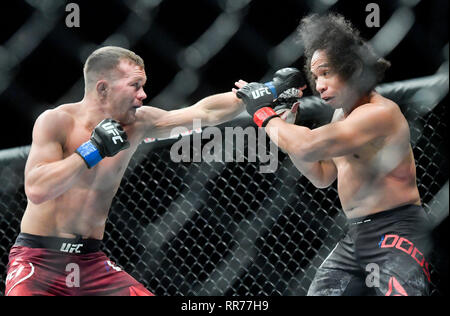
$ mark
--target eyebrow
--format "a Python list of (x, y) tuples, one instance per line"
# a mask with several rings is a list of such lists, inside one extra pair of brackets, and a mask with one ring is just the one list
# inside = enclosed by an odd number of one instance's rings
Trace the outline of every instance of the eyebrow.
[(320, 65), (316, 68), (325, 68), (329, 67), (329, 63), (325, 63)]
[(138, 82), (144, 84), (147, 82), (147, 78), (143, 77), (138, 77), (138, 76), (133, 78), (132, 77), (131, 82)]
[[(324, 63), (316, 67), (316, 69), (323, 68), (329, 68), (329, 66), (330, 68), (329, 63)], [(315, 77), (316, 77), (315, 73), (312, 71), (311, 72), (314, 78)]]

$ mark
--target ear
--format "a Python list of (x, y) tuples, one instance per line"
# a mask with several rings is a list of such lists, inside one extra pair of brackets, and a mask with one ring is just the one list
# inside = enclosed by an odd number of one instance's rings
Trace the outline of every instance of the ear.
[(362, 61), (358, 59), (356, 61), (356, 68), (353, 77), (356, 78), (360, 78), (363, 73), (364, 68), (363, 61)]
[(108, 90), (109, 86), (108, 82), (105, 80), (99, 80), (96, 84), (96, 91), (101, 100), (107, 97)]

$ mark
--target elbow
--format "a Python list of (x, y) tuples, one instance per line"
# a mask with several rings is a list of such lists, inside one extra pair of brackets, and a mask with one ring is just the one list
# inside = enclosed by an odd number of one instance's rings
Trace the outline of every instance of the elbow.
[(47, 198), (43, 191), (38, 188), (35, 186), (30, 185), (26, 185), (25, 188), (25, 193), (29, 201), (36, 205), (44, 203), (47, 199)]
[(315, 179), (315, 181), (311, 181), (314, 186), (319, 189), (324, 189), (329, 187), (333, 184), (337, 177), (336, 175), (330, 175), (323, 174), (321, 178), (319, 179)]
[(311, 181), (311, 182), (314, 186), (315, 187), (319, 189), (323, 189), (327, 188), (332, 185), (332, 183), (335, 181), (319, 181), (315, 180), (317, 181)]

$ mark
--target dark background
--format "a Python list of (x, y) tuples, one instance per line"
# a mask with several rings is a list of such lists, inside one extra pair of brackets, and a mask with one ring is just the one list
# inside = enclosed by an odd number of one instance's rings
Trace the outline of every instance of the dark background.
[[(374, 1), (294, 0), (271, 1), (261, 0), (242, 0), (220, 1), (206, 0), (184, 1), (177, 0), (105, 1), (70, 1), (79, 4), (81, 16), (80, 28), (68, 28), (65, 23), (65, 5), (70, 2), (29, 0), (0, 2), (0, 87), (1, 125), (0, 150), (30, 144), (33, 124), (39, 114), (62, 103), (79, 101), (83, 98), (82, 70), (85, 59), (94, 49), (107, 44), (123, 46), (136, 52), (145, 59), (148, 82), (145, 89), (148, 97), (144, 103), (166, 109), (173, 109), (192, 104), (209, 95), (230, 90), (237, 79), (253, 81), (269, 78), (277, 68), (292, 66), (301, 69), (304, 61), (301, 54), (289, 62), (279, 58), (277, 47), (293, 34), (302, 16), (314, 12), (336, 11), (347, 17), (360, 30), (363, 37), (370, 40), (398, 13), (409, 7), (413, 20), (411, 28), (386, 57), (393, 64), (385, 78), (385, 82), (401, 81), (435, 74), (448, 61), (448, 0), (430, 0), (376, 1), (381, 10), (381, 28), (369, 28), (365, 25), (367, 4)], [(226, 4), (245, 5), (237, 13), (231, 10), (228, 17), (236, 18), (237, 26), (234, 34), (214, 53), (196, 66), (188, 61), (190, 55), (195, 62), (196, 55), (185, 49), (199, 40), (225, 10)], [(6, 203), (4, 225), (0, 229), (7, 238), (7, 250), (17, 234), (13, 227), (19, 226), (20, 213), (27, 201), (23, 194), (18, 198), (5, 194), (14, 206), (20, 201), (20, 206), (11, 207)], [(448, 266), (447, 217), (434, 231), (439, 256), (443, 252), (441, 266)], [(165, 267), (172, 268), (164, 259), (156, 265), (161, 268), (161, 281), (157, 273), (148, 278), (150, 287), (160, 295), (178, 293), (178, 289), (164, 288)], [(123, 230), (116, 219), (123, 215), (120, 201), (134, 196), (120, 191), (113, 207), (111, 240), (120, 240), (114, 236)], [(154, 151), (147, 166), (152, 172), (148, 178), (156, 179), (161, 161), (168, 162), (167, 156)], [(295, 193), (303, 192), (310, 183), (296, 178), (290, 181), (282, 171), (278, 182), (284, 186), (295, 186)], [(3, 187), (10, 181), (14, 189), (23, 184), (16, 177), (23, 176), (23, 166), (11, 176), (5, 172)], [(448, 294), (448, 270), (440, 270), (440, 294)], [(128, 258), (123, 259), (123, 247), (116, 247), (109, 254), (122, 265), (128, 262)], [(323, 199), (322, 212), (328, 204), (333, 204), (333, 210), (338, 212), (338, 201)], [(292, 217), (295, 224), (298, 210), (303, 208), (303, 204), (292, 204)], [(443, 163), (448, 161), (448, 149), (439, 148)], [(442, 163), (440, 174), (447, 180), (448, 165)], [(431, 192), (432, 179), (424, 182), (422, 190)], [(187, 167), (195, 169), (195, 165), (182, 166), (175, 164), (167, 170)], [(427, 130), (435, 131), (432, 119), (427, 121)], [(386, 34), (384, 41), (389, 45), (392, 34)], [(131, 222), (129, 214), (125, 212), (126, 226)], [(156, 191), (149, 193), (149, 200), (157, 197)], [(437, 124), (436, 133), (440, 134), (443, 124)], [(219, 189), (218, 195), (223, 196), (220, 184), (214, 183)], [(447, 107), (448, 96), (440, 102)], [(261, 175), (257, 175), (254, 182), (271, 183), (258, 180)], [(315, 220), (319, 214), (312, 212), (311, 218)], [(149, 260), (139, 259), (139, 263), (147, 264)], [(192, 227), (205, 226), (202, 221)], [(218, 37), (212, 37), (209, 42), (215, 42)], [(271, 275), (269, 271), (264, 271), (263, 276)], [(161, 213), (168, 209), (163, 204)], [(273, 253), (272, 248), (268, 247), (267, 253)], [(138, 169), (137, 175), (146, 174)], [(331, 233), (321, 230), (325, 236)], [(224, 26), (223, 32), (231, 31)], [(433, 164), (421, 161), (426, 166)], [(204, 183), (199, 181), (199, 190)], [(144, 207), (143, 213), (150, 212)], [(434, 156), (427, 151), (426, 156)], [(273, 279), (280, 279), (278, 274)]]
[[(80, 28), (68, 28), (65, 23), (65, 4), (51, 9), (45, 8), (44, 2), (31, 1), (1, 1), (0, 8), (0, 19), (3, 23), (0, 32), (0, 43), (2, 50), (9, 49), (12, 37), (22, 34), (18, 43), (25, 46), (36, 37), (32, 31), (22, 33), (23, 27), (33, 19), (37, 21), (31, 27), (34, 31), (50, 23), (49, 30), (35, 43), (35, 47), (17, 63), (13, 62), (13, 68), (4, 66), (10, 62), (0, 54), (0, 81), (7, 83), (0, 91), (0, 101), (2, 116), (0, 149), (30, 144), (32, 129), (36, 117), (46, 109), (55, 107), (61, 103), (79, 101), (83, 95), (83, 86), (79, 84), (84, 60), (91, 51), (101, 45), (127, 21), (131, 14), (131, 6), (137, 1), (72, 1), (80, 6)], [(321, 1), (282, 0), (277, 2), (261, 0), (249, 2), (242, 14), (240, 27), (221, 50), (196, 71), (198, 82), (197, 88), (181, 98), (156, 98), (182, 68), (180, 52), (200, 37), (223, 10), (224, 1), (199, 0), (191, 1), (163, 0), (148, 16), (150, 23), (145, 25), (139, 17), (133, 20), (137, 31), (130, 30), (129, 34), (137, 34), (143, 30), (143, 34), (128, 47), (144, 58), (149, 81), (145, 89), (148, 97), (145, 103), (168, 109), (185, 106), (211, 94), (230, 90), (237, 79), (260, 80), (269, 70), (271, 49), (294, 32), (302, 16), (311, 12)], [(448, 42), (448, 0), (433, 0), (429, 1), (409, 1), (417, 4), (411, 8), (415, 16), (414, 25), (399, 44), (386, 58), (393, 63), (385, 78), (386, 83), (434, 74), (444, 60), (449, 48), (443, 49)], [(337, 11), (350, 19), (366, 39), (370, 39), (381, 29), (366, 27), (365, 20), (368, 13), (364, 9), (369, 1), (338, 1), (327, 10)], [(381, 28), (395, 10), (408, 1), (377, 1), (381, 11)], [(302, 68), (303, 58), (301, 57), (286, 66)], [(24, 52), (20, 47), (15, 47), (15, 51)]]

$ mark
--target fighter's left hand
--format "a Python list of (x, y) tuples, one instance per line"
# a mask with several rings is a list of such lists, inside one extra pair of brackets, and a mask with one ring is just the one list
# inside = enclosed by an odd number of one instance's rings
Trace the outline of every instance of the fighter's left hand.
[[(290, 109), (286, 108), (276, 109), (277, 114), (280, 115), (280, 118), (287, 122), (292, 124), (295, 123), (298, 110), (300, 103), (301, 102), (295, 102)], [(243, 80), (238, 80), (240, 81), (235, 82), (235, 86), (239, 89), (233, 88), (232, 91), (234, 93), (238, 92), (236, 91), (241, 88), (247, 84), (247, 82)], [(298, 90), (298, 98), (301, 98), (303, 95), (303, 90), (305, 90), (307, 86), (305, 84), (303, 87), (299, 87)]]

